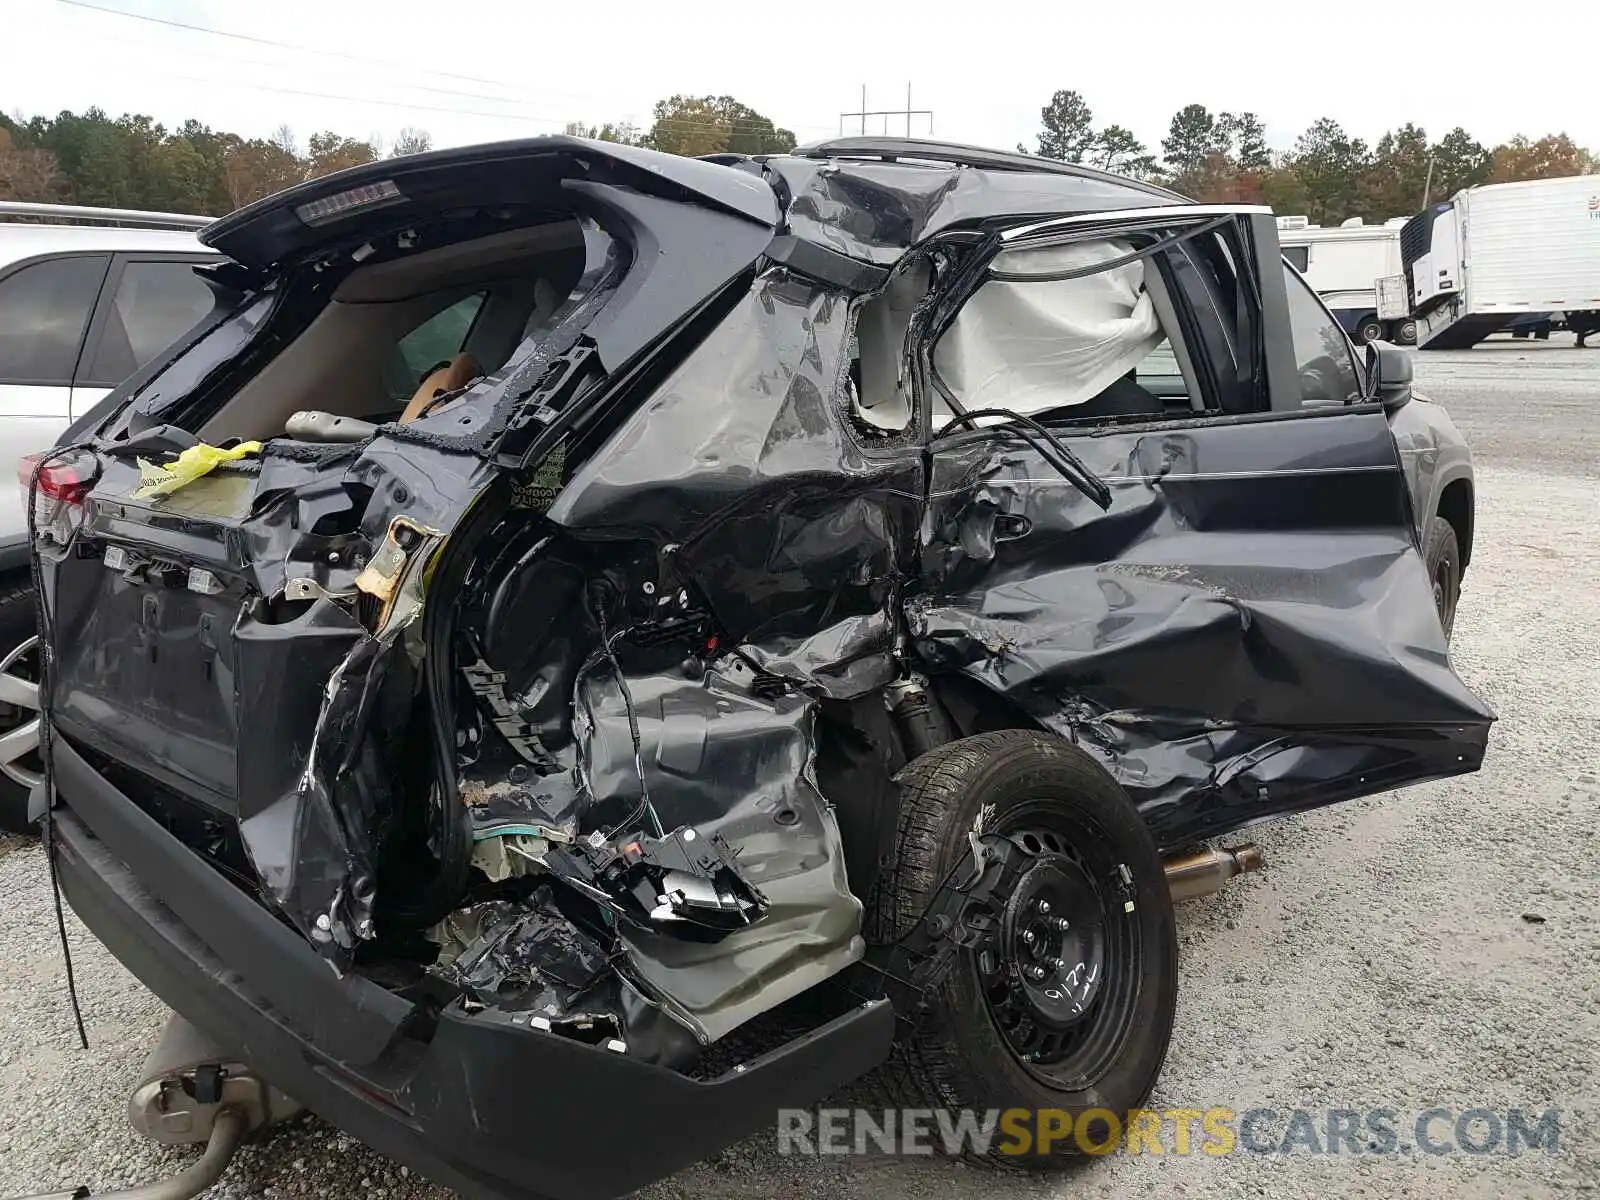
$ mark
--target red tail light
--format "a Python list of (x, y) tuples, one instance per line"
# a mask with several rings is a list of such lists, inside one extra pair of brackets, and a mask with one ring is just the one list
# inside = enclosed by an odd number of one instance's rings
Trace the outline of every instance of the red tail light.
[[(76, 451), (62, 453), (49, 451), (22, 458), (18, 464), (18, 476), (25, 511), (31, 496), (35, 504), (35, 527), (40, 535), (65, 543), (83, 519), (82, 505), (99, 475), (99, 461), (91, 451)], [(33, 490), (37, 472), (37, 490)]]
[[(18, 477), (25, 496), (32, 484), (36, 469), (38, 473), (38, 491), (43, 496), (73, 504), (80, 504), (91, 489), (98, 472), (98, 463), (92, 453), (80, 451), (57, 457), (49, 452), (27, 456), (19, 461)], [(41, 470), (38, 465), (42, 460), (49, 460)]]

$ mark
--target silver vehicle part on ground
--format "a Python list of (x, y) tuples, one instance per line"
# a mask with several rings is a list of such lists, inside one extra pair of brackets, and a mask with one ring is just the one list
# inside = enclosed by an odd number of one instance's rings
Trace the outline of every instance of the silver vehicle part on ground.
[[(174, 1145), (207, 1142), (219, 1112), (232, 1108), (242, 1115), (247, 1134), (300, 1113), (300, 1105), (250, 1072), (181, 1016), (173, 1014), (141, 1071), (140, 1080), (128, 1098), (128, 1122), (145, 1137), (160, 1143)], [(216, 1100), (197, 1095), (196, 1072), (215, 1071)]]
[(250, 1072), (179, 1015), (173, 1014), (151, 1054), (128, 1101), (128, 1120), (137, 1131), (155, 1142), (170, 1145), (206, 1143), (201, 1156), (167, 1179), (115, 1191), (92, 1193), (86, 1185), (18, 1200), (81, 1200), (93, 1195), (109, 1200), (188, 1200), (217, 1183), (245, 1136), (299, 1114), (301, 1106)]
[(1261, 851), (1253, 842), (1232, 849), (1212, 848), (1169, 858), (1164, 861), (1165, 872), (1174, 903), (1213, 894), (1238, 875), (1262, 870), (1265, 864)]

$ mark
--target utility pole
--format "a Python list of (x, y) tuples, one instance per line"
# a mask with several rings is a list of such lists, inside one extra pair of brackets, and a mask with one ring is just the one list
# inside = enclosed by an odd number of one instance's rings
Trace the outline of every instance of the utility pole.
[(906, 106), (902, 109), (871, 110), (867, 106), (867, 87), (862, 85), (860, 109), (840, 113), (840, 135), (844, 136), (846, 122), (859, 122), (860, 136), (867, 136), (867, 119), (873, 116), (884, 117), (884, 128), (887, 135), (889, 117), (905, 117), (905, 136), (909, 138), (912, 134), (912, 117), (927, 117), (929, 138), (933, 133), (933, 110), (914, 109), (912, 98), (912, 85), (908, 81), (906, 95)]

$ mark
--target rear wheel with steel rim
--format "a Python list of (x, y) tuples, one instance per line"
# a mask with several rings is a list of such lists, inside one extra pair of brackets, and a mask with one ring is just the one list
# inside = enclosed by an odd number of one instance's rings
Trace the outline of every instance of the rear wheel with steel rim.
[(982, 879), (966, 890), (972, 901), (961, 924), (977, 934), (946, 975), (918, 997), (890, 1061), (877, 1075), (891, 1102), (910, 1107), (1053, 1110), (1084, 1128), (1083, 1141), (1069, 1135), (1046, 1147), (993, 1144), (996, 1158), (1045, 1167), (1084, 1149), (1103, 1147), (1150, 1094), (1165, 1057), (1176, 1001), (1176, 937), (1169, 891), (1155, 843), (1125, 793), (1089, 755), (1051, 734), (1016, 729), (964, 738), (925, 754), (902, 771), (899, 834), (890, 863), (874, 889), (867, 925), (869, 941), (887, 945), (913, 930), (945, 879), (970, 875), (970, 836), (977, 826), (985, 849)]
[(1134, 915), (1119, 911), (1126, 885), (1096, 831), (1051, 812), (1051, 803), (1026, 806), (1003, 823), (1000, 832), (1031, 855), (1030, 864), (1006, 895), (1001, 926), (977, 963), (987, 1010), (1011, 1052), (1034, 1075), (1050, 1086), (1078, 1088), (1102, 1074), (1128, 1024), (1138, 938)]
[(1447, 640), (1451, 637), (1461, 590), (1461, 564), (1459, 543), (1453, 526), (1444, 518), (1436, 516), (1430, 520), (1427, 534), (1426, 559), (1437, 612)]

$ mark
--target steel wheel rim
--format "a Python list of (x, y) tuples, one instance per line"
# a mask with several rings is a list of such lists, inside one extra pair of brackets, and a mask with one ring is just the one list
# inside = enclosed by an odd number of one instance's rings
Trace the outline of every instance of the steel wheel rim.
[(1457, 599), (1456, 589), (1454, 585), (1455, 574), (1453, 560), (1447, 556), (1441, 560), (1434, 572), (1433, 589), (1436, 606), (1442, 626), (1447, 633), (1451, 631)]
[(42, 783), (42, 764), (38, 757), (41, 722), (37, 663), (38, 637), (34, 636), (21, 643), (0, 661), (0, 772), (20, 786), (30, 789)]
[[(1016, 807), (994, 831), (1036, 857), (1005, 898), (1006, 915), (996, 942), (974, 956), (974, 969), (989, 1022), (1014, 1059), (1029, 1073), (1054, 1090), (1085, 1091), (1109, 1071), (1130, 1034), (1141, 985), (1142, 948), (1137, 913), (1124, 907), (1131, 898), (1131, 878), (1097, 829), (1056, 802), (1039, 800)], [(1074, 886), (1040, 894), (1052, 907), (1043, 914), (1022, 888), (1040, 869), (1059, 871)], [(1038, 1005), (1040, 990), (1058, 982), (1072, 983), (1061, 990), (1065, 1004), (1052, 1009)], [(1069, 922), (1046, 947), (1037, 949), (1040, 924), (1059, 917)], [(1029, 978), (1028, 969), (1058, 957), (1070, 959), (1045, 979)], [(1079, 902), (1063, 913), (1051, 897), (1076, 888)], [(1033, 946), (1020, 936), (1029, 928), (1036, 932)], [(1057, 953), (1057, 947), (1081, 952), (1077, 958)], [(1031, 904), (1031, 916), (1018, 912)]]

